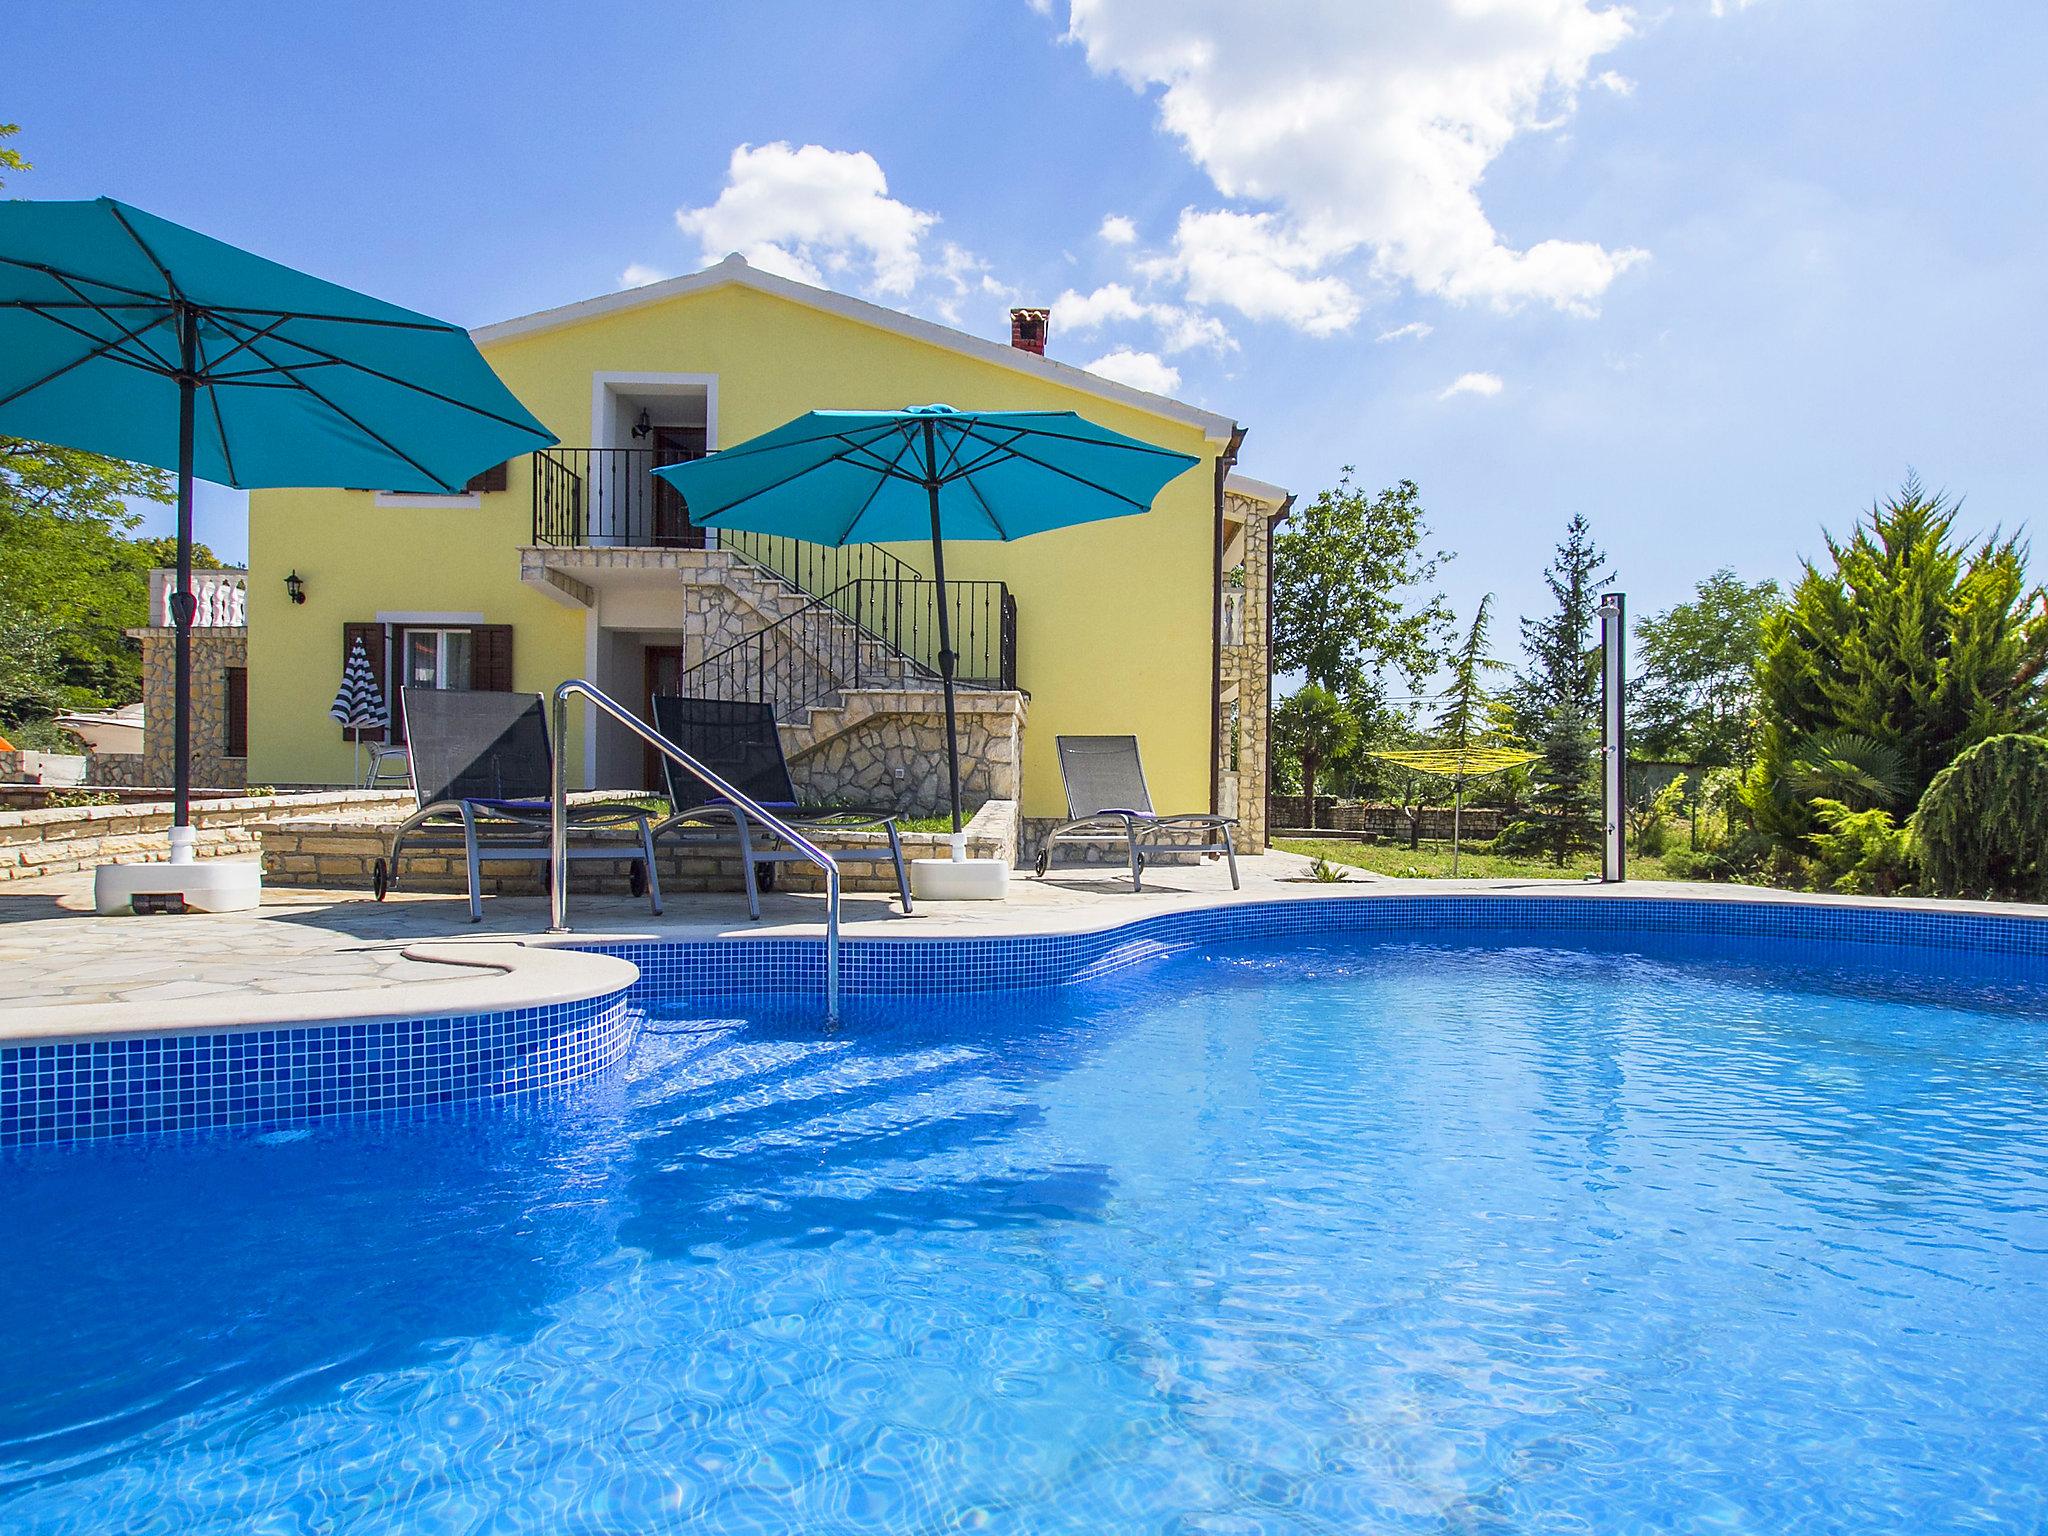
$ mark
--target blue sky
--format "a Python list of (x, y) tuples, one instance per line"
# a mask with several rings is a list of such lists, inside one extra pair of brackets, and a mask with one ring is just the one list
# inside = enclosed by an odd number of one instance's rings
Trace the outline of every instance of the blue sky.
[[(1249, 427), (1243, 468), (1310, 495), (1350, 462), (1366, 483), (1419, 482), (1460, 614), (1492, 590), (1504, 621), (1540, 602), (1540, 570), (1567, 516), (1586, 512), (1639, 612), (1669, 604), (1717, 564), (1780, 578), (1909, 470), (1966, 497), (1972, 525), (2025, 524), (2048, 477), (2048, 290), (2040, 251), (2048, 226), (2048, 6), (1923, 0), (1666, 0), (1625, 9), (1584, 0), (1246, 5), (1215, 0), (676, 6), (140, 4), (15, 0), (0, 61), (0, 113), (35, 168), (9, 190), (39, 199), (110, 194), (322, 275), (472, 326), (620, 287), (627, 274), (686, 272), (727, 248), (993, 337), (1010, 303), (1054, 303), (1052, 352), (1231, 414)], [(246, 547), (242, 498), (214, 487), (202, 497), (202, 535), (228, 556)]]

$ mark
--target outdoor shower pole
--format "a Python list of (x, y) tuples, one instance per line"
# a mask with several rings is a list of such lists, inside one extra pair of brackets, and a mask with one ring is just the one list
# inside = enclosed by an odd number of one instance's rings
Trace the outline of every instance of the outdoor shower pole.
[(939, 658), (945, 708), (951, 818), (951, 857), (954, 862), (965, 860), (956, 719), (955, 714), (954, 657), (952, 652), (944, 565), (939, 476), (937, 471), (934, 423), (928, 419), (922, 423), (935, 576)]
[(1605, 593), (1598, 604), (1601, 627), (1604, 708), (1603, 771), (1604, 828), (1602, 881), (1613, 883), (1626, 881), (1625, 808), (1627, 750), (1625, 727), (1625, 594), (1618, 592)]
[(191, 629), (196, 607), (192, 592), (194, 442), (198, 356), (195, 311), (180, 302), (177, 316), (180, 356), (179, 385), (179, 458), (176, 543), (176, 580), (170, 603), (174, 634), (174, 692), (173, 749), (174, 813), (170, 836), (170, 860), (174, 863), (191, 862), (196, 854), (190, 820)]

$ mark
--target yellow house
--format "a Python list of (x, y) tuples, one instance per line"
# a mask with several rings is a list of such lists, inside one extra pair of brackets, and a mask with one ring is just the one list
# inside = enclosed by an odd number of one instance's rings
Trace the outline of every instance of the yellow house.
[[(933, 401), (979, 409), (1065, 409), (1203, 461), (1165, 490), (1150, 513), (1014, 541), (948, 546), (949, 602), (964, 676), (969, 799), (1018, 800), (1027, 827), (1065, 814), (1054, 738), (1069, 733), (1135, 733), (1158, 807), (1236, 811), (1249, 846), (1265, 839), (1267, 538), (1287, 493), (1231, 471), (1243, 431), (1232, 419), (1128, 387), (1043, 357), (1046, 311), (1014, 310), (1009, 346), (760, 271), (734, 256), (706, 271), (488, 326), (474, 334), (490, 364), (564, 445), (493, 470), (456, 497), (306, 489), (252, 494), (248, 596), (248, 775), (254, 783), (346, 783), (356, 751), (327, 711), (349, 647), (360, 641), (392, 699), (400, 686), (546, 689), (577, 675), (640, 711), (655, 690), (774, 702), (793, 772), (808, 798), (889, 802), (912, 814), (938, 810), (937, 705), (928, 549), (834, 549), (698, 529), (652, 468), (739, 442), (812, 408), (890, 408)], [(627, 734), (577, 712), (566, 747), (573, 778), (587, 788), (652, 788), (654, 766)]]

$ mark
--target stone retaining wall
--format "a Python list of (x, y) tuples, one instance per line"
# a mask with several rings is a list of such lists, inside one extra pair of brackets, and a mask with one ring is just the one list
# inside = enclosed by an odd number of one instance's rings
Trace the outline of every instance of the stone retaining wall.
[[(324, 816), (304, 817), (260, 829), (265, 881), (269, 885), (341, 890), (370, 890), (372, 863), (387, 854), (396, 817)], [(744, 884), (737, 855), (717, 857), (665, 841), (657, 845), (658, 872), (664, 894), (698, 891), (740, 891)], [(984, 803), (967, 825), (969, 856), (1015, 860), (1018, 825), (1014, 801)], [(400, 890), (460, 893), (468, 889), (463, 855), (458, 851), (407, 853), (400, 869)], [(486, 894), (544, 895), (540, 865), (484, 865), (483, 883)], [(578, 861), (571, 864), (571, 890), (622, 893), (628, 890), (628, 866)], [(858, 891), (894, 891), (894, 871), (887, 862), (845, 866), (841, 888)], [(906, 833), (902, 835), (905, 858), (943, 857), (949, 843), (942, 833)], [(806, 863), (778, 864), (775, 879), (784, 889), (819, 889), (821, 874)], [(858, 848), (886, 852), (886, 840), (879, 833), (845, 833), (816, 839), (829, 850)]]
[[(173, 810), (168, 801), (22, 811), (0, 811), (0, 883), (75, 871), (118, 860), (147, 860), (165, 858)], [(353, 807), (375, 811), (388, 805), (413, 803), (410, 791), (347, 791), (324, 794), (250, 797), (194, 802), (192, 814), (199, 857), (254, 856), (260, 852), (264, 826), (306, 816), (309, 811), (333, 814)]]
[[(936, 690), (849, 690), (839, 715), (859, 713), (836, 734), (815, 747), (799, 747), (788, 760), (793, 781), (806, 803), (887, 807), (911, 818), (944, 815), (950, 809), (943, 696)], [(964, 804), (1020, 800), (1025, 697), (1016, 691), (962, 689), (956, 713)]]
[[(1335, 801), (1318, 795), (1316, 805), (1316, 829), (1406, 842), (1410, 834), (1408, 819), (1400, 807)], [(1463, 811), (1459, 826), (1466, 843), (1490, 840), (1500, 832), (1507, 818), (1496, 808), (1475, 807), (1468, 804)], [(1274, 795), (1271, 800), (1274, 828), (1297, 836), (1307, 827), (1305, 803), (1300, 795)], [(1433, 841), (1449, 841), (1453, 832), (1454, 807), (1446, 805), (1426, 807), (1420, 813), (1420, 838)]]

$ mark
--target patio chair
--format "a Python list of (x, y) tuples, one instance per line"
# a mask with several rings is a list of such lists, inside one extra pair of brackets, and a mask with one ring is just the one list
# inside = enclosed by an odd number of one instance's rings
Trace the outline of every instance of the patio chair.
[[(837, 865), (893, 864), (903, 915), (912, 914), (912, 898), (894, 812), (799, 806), (770, 704), (657, 694), (652, 700), (655, 727), (661, 735), (802, 834), (882, 831), (886, 848), (826, 850)], [(674, 814), (654, 828), (654, 838), (674, 837), (686, 847), (739, 852), (750, 918), (760, 919), (759, 890), (764, 883), (772, 890), (775, 864), (809, 861), (809, 857), (740, 809), (695, 773), (664, 756), (662, 761)]]
[[(1056, 844), (1118, 842), (1126, 845), (1134, 891), (1140, 891), (1147, 850), (1224, 856), (1228, 862), (1233, 889), (1241, 889), (1231, 834), (1237, 818), (1207, 813), (1155, 814), (1146, 784), (1136, 736), (1059, 736), (1056, 741), (1070, 818), (1053, 826), (1040, 846), (1035, 872), (1042, 880), (1051, 868)], [(1192, 830), (1214, 835), (1200, 844), (1163, 842), (1165, 836)]]
[[(393, 833), (388, 859), (376, 859), (371, 873), (376, 900), (397, 888), (401, 853), (461, 852), (466, 861), (470, 921), (481, 921), (481, 866), (487, 863), (515, 862), (551, 866), (551, 756), (545, 708), (540, 694), (407, 688), (402, 693), (410, 775), (420, 809)], [(629, 862), (633, 894), (647, 896), (654, 915), (662, 912), (649, 810), (627, 802), (569, 805), (567, 857), (572, 861)]]

